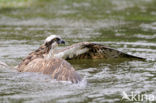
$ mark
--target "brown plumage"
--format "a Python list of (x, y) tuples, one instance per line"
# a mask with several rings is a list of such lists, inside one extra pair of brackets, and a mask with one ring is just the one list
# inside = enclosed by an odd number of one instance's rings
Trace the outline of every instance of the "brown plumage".
[(58, 80), (67, 81), (71, 81), (73, 83), (79, 83), (77, 82), (81, 81), (81, 77), (77, 74), (73, 67), (66, 61), (60, 58), (57, 58), (53, 57), (53, 49), (59, 44), (64, 43), (64, 41), (59, 37), (55, 35), (50, 35), (52, 36), (47, 37), (44, 44), (39, 47), (38, 49), (31, 53), (25, 58), (23, 60), (17, 67), (17, 70), (20, 72), (37, 72), (49, 75), (54, 79)]
[(34, 51), (29, 54), (28, 55), (28, 56), (24, 58), (20, 64), (18, 65), (17, 70), (19, 71), (23, 71), (23, 70), (27, 64), (31, 62), (33, 60), (39, 58), (44, 58), (49, 52), (51, 48), (50, 46), (47, 46), (43, 44), (44, 45), (41, 45), (38, 49)]
[(57, 57), (62, 58), (67, 60), (76, 59), (106, 59), (123, 58), (134, 59), (145, 60), (144, 58), (135, 56), (128, 54), (122, 52), (105, 46), (101, 44), (94, 43), (88, 42), (82, 42), (80, 43), (74, 44), (65, 48), (60, 50), (56, 50), (54, 54), (56, 58)]
[(67, 61), (63, 60), (64, 59), (68, 60), (73, 59), (105, 59), (124, 58), (137, 59), (144, 60), (144, 58), (139, 57), (128, 54), (122, 52), (105, 46), (100, 44), (87, 42), (83, 42), (75, 44), (72, 45), (60, 50), (56, 50), (54, 49), (58, 44), (63, 43), (60, 38), (61, 37), (59, 37), (55, 35), (50, 35), (52, 36), (47, 37), (44, 44), (39, 47), (38, 49), (31, 53), (25, 58), (24, 58), (22, 62), (18, 65), (17, 70), (21, 72), (39, 72), (45, 74), (51, 75), (52, 78), (57, 80), (61, 80), (70, 81), (74, 83), (76, 83), (81, 80), (80, 76), (76, 73), (74, 69)]
[(48, 59), (38, 58), (39, 59), (35, 59), (30, 62), (22, 71), (23, 72), (37, 72), (50, 75), (52, 78), (61, 81), (59, 80), (64, 81), (71, 81), (73, 83), (78, 83), (81, 79), (81, 77), (77, 74), (72, 66), (66, 61), (62, 59), (56, 58), (52, 58)]

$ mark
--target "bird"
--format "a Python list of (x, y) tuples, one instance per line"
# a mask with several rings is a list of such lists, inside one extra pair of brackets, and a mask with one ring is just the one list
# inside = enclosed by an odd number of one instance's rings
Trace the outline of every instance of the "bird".
[[(145, 60), (145, 58), (140, 57), (131, 55), (115, 49), (108, 47), (104, 46), (106, 45), (90, 42), (82, 42), (74, 44), (70, 46), (68, 46), (62, 49), (57, 49), (58, 45), (61, 44), (65, 44), (65, 42), (60, 36), (56, 35), (51, 35), (47, 37), (44, 42), (39, 48), (32, 52), (28, 54), (29, 55), (25, 57), (20, 64), (16, 66), (17, 71), (22, 72), (37, 72), (49, 75), (53, 78), (51, 79), (55, 79), (59, 81), (70, 81), (73, 83), (77, 83), (81, 81), (82, 80), (81, 76), (77, 73), (72, 65), (67, 61), (65, 60), (84, 59), (108, 59), (123, 58), (134, 59)], [(4, 65), (6, 64), (2, 63), (0, 63)]]
[(105, 45), (92, 42), (79, 42), (81, 43), (77, 43), (70, 46), (68, 46), (62, 49), (55, 49), (54, 53), (54, 57), (62, 58), (66, 60), (81, 59), (104, 59), (106, 60), (111, 59), (124, 58), (131, 59), (146, 60), (145, 58), (140, 57), (128, 54), (118, 50), (105, 46)]
[(17, 71), (22, 72), (36, 72), (45, 74), (49, 75), (54, 79), (58, 81), (69, 81), (73, 83), (77, 83), (81, 81), (82, 79), (78, 73), (77, 73), (72, 65), (65, 60), (61, 58), (55, 57), (54, 58), (53, 52), (57, 47), (60, 44), (65, 44), (65, 41), (62, 40), (60, 36), (55, 35), (51, 35), (46, 38), (44, 43), (36, 50), (32, 52), (25, 57), (22, 61), (17, 67)]

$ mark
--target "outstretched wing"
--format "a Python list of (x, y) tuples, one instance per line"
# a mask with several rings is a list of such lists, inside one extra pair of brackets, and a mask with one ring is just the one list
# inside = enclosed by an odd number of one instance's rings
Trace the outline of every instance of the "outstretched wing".
[(82, 43), (78, 43), (71, 46), (69, 46), (61, 50), (56, 51), (54, 55), (56, 57), (62, 58), (67, 60), (74, 59), (105, 59), (120, 58), (126, 58), (141, 59), (145, 59), (140, 57), (139, 57), (124, 53), (120, 51), (107, 47), (101, 44), (86, 42), (80, 42)]
[(62, 59), (57, 58), (47, 59), (47, 60), (40, 58), (36, 59), (35, 59), (28, 64), (23, 70), (22, 72), (39, 72), (45, 74), (51, 75), (52, 78), (57, 80), (60, 81), (71, 81), (73, 83), (79, 83), (77, 82), (81, 81), (81, 77), (77, 74), (73, 67), (66, 61)]

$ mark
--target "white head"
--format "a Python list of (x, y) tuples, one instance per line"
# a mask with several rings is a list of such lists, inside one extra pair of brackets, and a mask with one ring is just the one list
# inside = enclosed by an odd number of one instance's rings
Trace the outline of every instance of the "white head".
[(65, 44), (65, 43), (61, 38), (60, 36), (55, 35), (51, 35), (47, 37), (44, 42), (44, 45), (47, 46), (50, 50), (46, 58), (48, 59), (49, 58), (53, 57), (53, 52), (56, 47), (60, 44)]
[(65, 43), (61, 38), (60, 36), (55, 35), (51, 35), (49, 36), (45, 39), (44, 43), (46, 46), (50, 46), (54, 49), (57, 45), (61, 44), (65, 44)]

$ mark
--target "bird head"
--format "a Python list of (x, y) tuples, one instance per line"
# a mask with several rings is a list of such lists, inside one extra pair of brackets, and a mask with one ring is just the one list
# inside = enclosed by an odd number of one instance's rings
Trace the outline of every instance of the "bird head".
[(60, 38), (62, 37), (55, 35), (52, 35), (48, 36), (45, 40), (44, 44), (48, 47), (51, 46), (52, 49), (53, 47), (53, 49), (59, 45), (60, 44), (65, 44), (65, 41)]

